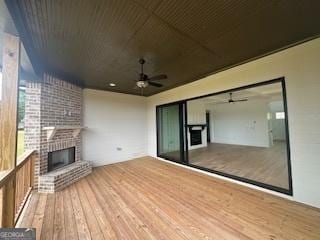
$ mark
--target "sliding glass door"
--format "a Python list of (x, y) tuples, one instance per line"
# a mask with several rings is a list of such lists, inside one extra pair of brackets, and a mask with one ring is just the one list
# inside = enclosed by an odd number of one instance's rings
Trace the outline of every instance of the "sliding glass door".
[(157, 114), (158, 136), (158, 156), (168, 159), (173, 161), (182, 163), (184, 158), (185, 149), (184, 145), (184, 130), (183, 126), (184, 116), (184, 103), (178, 103), (162, 106), (157, 108)]
[(290, 195), (292, 194), (292, 187), (288, 121), (285, 86), (284, 78), (274, 80), (227, 90), (174, 103), (157, 106), (158, 156), (163, 158), (227, 177)]

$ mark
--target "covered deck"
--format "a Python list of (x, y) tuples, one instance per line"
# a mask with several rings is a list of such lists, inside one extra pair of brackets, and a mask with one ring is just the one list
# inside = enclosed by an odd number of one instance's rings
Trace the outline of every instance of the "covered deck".
[(130, 161), (95, 168), (92, 174), (59, 192), (52, 194), (33, 193), (18, 223), (18, 227), (35, 227), (37, 231), (37, 239), (82, 239), (220, 239), (313, 239), (319, 239), (320, 233), (320, 210), (232, 183), (214, 178), (176, 165), (148, 157), (144, 157)]

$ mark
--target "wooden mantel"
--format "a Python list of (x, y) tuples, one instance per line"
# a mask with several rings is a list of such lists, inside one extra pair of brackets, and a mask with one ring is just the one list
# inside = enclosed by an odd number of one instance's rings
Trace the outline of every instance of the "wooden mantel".
[(75, 138), (80, 134), (81, 130), (88, 128), (84, 126), (71, 126), (65, 125), (63, 126), (53, 126), (43, 127), (42, 129), (47, 131), (47, 139), (48, 141), (53, 139), (55, 135), (58, 130), (73, 130), (73, 137)]

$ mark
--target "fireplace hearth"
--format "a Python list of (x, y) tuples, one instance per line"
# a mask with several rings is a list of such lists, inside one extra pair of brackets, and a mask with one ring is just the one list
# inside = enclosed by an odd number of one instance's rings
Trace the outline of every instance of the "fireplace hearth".
[(64, 149), (51, 152), (48, 152), (48, 172), (53, 171), (57, 169), (61, 168), (75, 162), (75, 147), (71, 147), (71, 148)]

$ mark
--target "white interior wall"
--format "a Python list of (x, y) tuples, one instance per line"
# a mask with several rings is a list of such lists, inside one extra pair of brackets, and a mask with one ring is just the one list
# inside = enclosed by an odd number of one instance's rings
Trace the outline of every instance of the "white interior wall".
[[(188, 101), (187, 106), (188, 124), (192, 125), (192, 124), (196, 125), (197, 124), (206, 124), (206, 111), (205, 104), (203, 101), (199, 100), (195, 100), (193, 101)], [(195, 149), (208, 146), (207, 145), (207, 128), (206, 128), (202, 130), (201, 134), (202, 140), (202, 144), (191, 146), (190, 132), (188, 130), (188, 144), (189, 150)], [(193, 129), (201, 129), (201, 127), (196, 127)]]
[[(320, 207), (320, 192), (319, 188), (320, 182), (320, 114), (320, 70), (319, 66), (320, 60), (320, 38), (259, 59), (230, 69), (207, 77), (183, 86), (175, 88), (147, 98), (148, 134), (148, 151), (150, 156), (156, 156), (156, 133), (155, 106), (162, 104), (207, 94), (277, 78), (284, 76), (286, 81), (288, 106), (288, 115), (290, 139), (292, 171), (293, 185), (293, 200)], [(244, 184), (251, 187), (258, 188), (251, 185)]]
[(82, 134), (82, 155), (84, 160), (91, 161), (94, 166), (104, 165), (112, 163), (119, 162), (146, 155), (147, 151), (147, 132), (146, 99), (145, 97), (88, 89), (84, 89), (83, 94), (83, 125), (89, 127)]
[(232, 104), (221, 104), (217, 105), (209, 104), (207, 106), (211, 113), (212, 126), (211, 131), (213, 132), (211, 142), (227, 144), (244, 145), (262, 147), (269, 147), (268, 121), (267, 116), (269, 109), (268, 103), (264, 100), (250, 100), (246, 102), (240, 102)]

